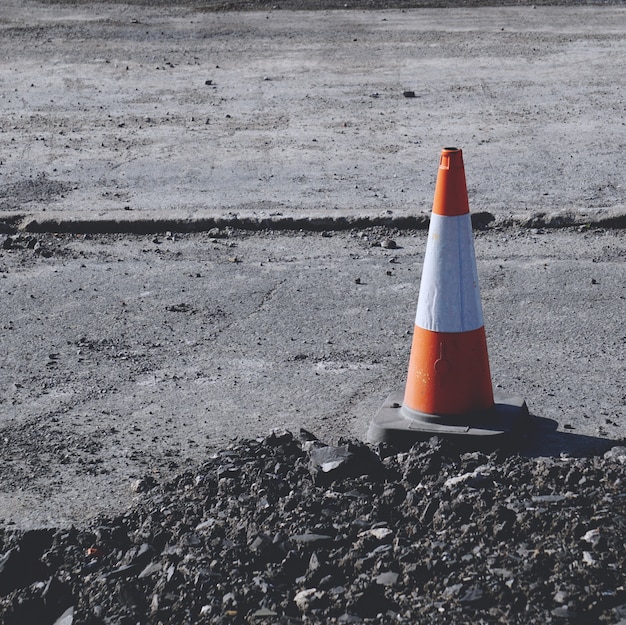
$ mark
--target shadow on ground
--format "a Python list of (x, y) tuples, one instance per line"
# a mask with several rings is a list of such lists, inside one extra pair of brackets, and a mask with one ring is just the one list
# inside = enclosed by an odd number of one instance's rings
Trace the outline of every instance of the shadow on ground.
[(569, 455), (573, 457), (581, 457), (599, 455), (618, 445), (624, 445), (624, 440), (619, 440), (560, 431), (558, 431), (558, 422), (552, 419), (532, 415), (535, 423), (532, 433), (528, 434), (520, 446), (520, 450), (523, 455), (529, 457)]

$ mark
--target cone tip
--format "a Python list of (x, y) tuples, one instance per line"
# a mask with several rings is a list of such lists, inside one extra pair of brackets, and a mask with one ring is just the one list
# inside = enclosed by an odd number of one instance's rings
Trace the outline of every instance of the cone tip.
[(438, 174), (432, 213), (449, 216), (457, 216), (469, 213), (469, 209), (463, 160), (462, 150), (455, 147), (447, 147), (442, 150), (440, 157)]

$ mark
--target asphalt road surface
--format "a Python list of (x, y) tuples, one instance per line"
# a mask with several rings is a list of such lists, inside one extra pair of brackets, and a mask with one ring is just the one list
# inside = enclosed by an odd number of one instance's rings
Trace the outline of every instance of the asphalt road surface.
[(306, 428), (331, 441), (346, 435), (364, 438), (370, 420), (387, 395), (404, 385), (428, 219), (440, 149), (451, 144), (464, 149), (470, 206), (477, 219), (476, 250), (494, 387), (524, 397), (540, 424), (538, 435), (525, 443), (525, 454), (592, 454), (624, 440), (625, 279), (624, 95), (624, 5), (299, 12), (288, 11), (216, 12), (188, 6), (32, 3), (8, 0), (0, 16), (0, 284), (0, 520), (24, 527), (71, 524), (98, 512), (125, 508), (136, 495), (132, 485), (143, 476), (168, 477), (238, 436), (264, 436), (274, 428)]
[(360, 217), (393, 223), (429, 213), (439, 152), (444, 145), (463, 148), (473, 210), (488, 211), (504, 223), (624, 222), (626, 190), (621, 166), (626, 142), (625, 107), (626, 10), (624, 6), (517, 7), (367, 11), (291, 11), (217, 12), (187, 5), (172, 7), (97, 3), (45, 4), (8, 0), (0, 13), (0, 118), (2, 122), (0, 210), (8, 220), (50, 230), (95, 228), (125, 231), (133, 221), (136, 229), (200, 228), (227, 222), (291, 223), (294, 219), (353, 220)]
[[(0, 257), (0, 316), (2, 320), (0, 463), (0, 508), (5, 519), (31, 525), (69, 523), (95, 511), (128, 504), (133, 496), (131, 482), (144, 476), (167, 477), (238, 436), (261, 437), (276, 429), (308, 429), (331, 441), (345, 435), (364, 439), (371, 419), (389, 393), (404, 388), (425, 242), (425, 232), (393, 233), (372, 229), (338, 233), (236, 233), (219, 238), (206, 234), (132, 236), (18, 235)], [(542, 427), (524, 449), (529, 455), (602, 452), (626, 436), (626, 398), (623, 385), (626, 338), (624, 329), (626, 240), (623, 230), (549, 231), (494, 229), (476, 234), (476, 252), (494, 388), (524, 397)]]

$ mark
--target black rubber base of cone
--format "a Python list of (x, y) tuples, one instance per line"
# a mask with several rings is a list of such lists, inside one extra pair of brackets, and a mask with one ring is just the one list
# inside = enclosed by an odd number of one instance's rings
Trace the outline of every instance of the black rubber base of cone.
[(399, 449), (407, 449), (417, 442), (438, 436), (462, 441), (464, 446), (480, 449), (511, 443), (517, 436), (531, 432), (534, 420), (530, 415), (525, 401), (521, 398), (494, 393), (495, 406), (486, 412), (450, 417), (438, 417), (431, 415), (410, 412), (402, 409), (403, 392), (396, 392), (389, 396), (370, 424), (367, 440), (372, 443), (388, 442)]

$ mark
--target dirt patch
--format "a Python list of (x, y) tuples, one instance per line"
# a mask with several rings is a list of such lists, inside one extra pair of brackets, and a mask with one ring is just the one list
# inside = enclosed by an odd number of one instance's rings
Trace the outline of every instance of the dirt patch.
[(0, 211), (8, 211), (27, 210), (27, 205), (32, 202), (41, 203), (50, 203), (72, 190), (73, 186), (69, 183), (51, 179), (43, 172), (33, 178), (3, 185), (0, 185)]

